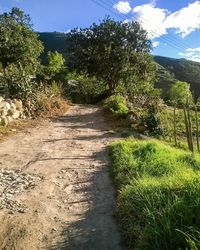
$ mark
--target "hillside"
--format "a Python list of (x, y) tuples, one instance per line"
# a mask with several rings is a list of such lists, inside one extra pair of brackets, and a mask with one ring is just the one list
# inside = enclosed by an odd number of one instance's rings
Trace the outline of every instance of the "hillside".
[(200, 63), (183, 59), (177, 59), (159, 56), (155, 56), (154, 59), (158, 65), (157, 81), (156, 86), (161, 88), (164, 89), (168, 89), (168, 88), (172, 82), (177, 79), (181, 81), (185, 81), (189, 83), (190, 83), (192, 91), (195, 93), (195, 97), (199, 97), (200, 95)]
[[(194, 92), (196, 97), (200, 97), (200, 63), (195, 62), (182, 59), (177, 59), (159, 56), (154, 56), (154, 60), (156, 61), (158, 67), (157, 75), (157, 79), (156, 86), (165, 90), (169, 89), (170, 85), (177, 80), (186, 81), (191, 84), (191, 88)], [(48, 51), (54, 51), (56, 50), (61, 53), (66, 57), (65, 47), (67, 42), (65, 40), (66, 34), (62, 33), (54, 32), (45, 32), (43, 33), (39, 33), (39, 38), (44, 43), (45, 49), (43, 53), (41, 58), (43, 62), (45, 62), (45, 58)]]
[(66, 42), (65, 39), (65, 33), (53, 32), (41, 32), (43, 33), (38, 33), (39, 37), (39, 38), (42, 42), (44, 46), (44, 51), (41, 56), (42, 62), (45, 62), (46, 56), (48, 51), (53, 51), (57, 50), (60, 54), (61, 52), (66, 58), (65, 47)]

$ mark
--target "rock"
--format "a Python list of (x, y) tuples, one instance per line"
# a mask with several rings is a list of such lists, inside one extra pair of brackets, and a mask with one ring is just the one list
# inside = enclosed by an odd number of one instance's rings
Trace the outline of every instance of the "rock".
[(42, 179), (38, 177), (40, 176), (29, 175), (31, 174), (22, 173), (21, 171), (13, 170), (8, 170), (0, 169), (0, 209), (6, 208), (12, 211), (23, 213), (25, 212), (25, 206), (16, 200), (16, 196), (22, 194), (20, 193), (26, 192), (33, 188), (37, 184), (35, 183), (39, 181)]
[(0, 123), (2, 126), (6, 126), (15, 119), (21, 118), (23, 119), (27, 118), (23, 115), (23, 107), (22, 102), (21, 100), (13, 99), (15, 100), (7, 99), (2, 99), (4, 98), (0, 96)]
[(7, 109), (2, 109), (1, 112), (1, 116), (2, 116), (6, 117), (7, 115)]
[(11, 107), (7, 112), (8, 117), (9, 116), (13, 116), (15, 114), (16, 110), (15, 108)]
[(23, 105), (21, 100), (14, 99), (13, 102), (17, 110), (22, 112), (23, 110)]
[(2, 116), (1, 119), (1, 124), (0, 125), (5, 126), (9, 125), (8, 124), (8, 121), (6, 117), (4, 116)]
[(3, 109), (8, 111), (11, 107), (9, 103), (5, 101), (4, 101), (0, 103), (0, 109)]
[(8, 115), (7, 120), (8, 124), (12, 122), (14, 120), (13, 117), (9, 116)]
[(15, 110), (14, 114), (12, 116), (13, 119), (18, 119), (20, 116), (20, 112), (17, 110)]

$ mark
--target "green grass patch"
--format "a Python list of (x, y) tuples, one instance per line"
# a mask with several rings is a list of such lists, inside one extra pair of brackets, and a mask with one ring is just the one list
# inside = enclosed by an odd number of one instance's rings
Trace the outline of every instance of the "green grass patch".
[(156, 250), (193, 249), (200, 249), (200, 156), (178, 149), (176, 149), (168, 145), (154, 140), (140, 141), (131, 139), (113, 143), (109, 146), (112, 163), (112, 173), (115, 184), (117, 188), (117, 197), (118, 213), (126, 240), (131, 249), (152, 249)]

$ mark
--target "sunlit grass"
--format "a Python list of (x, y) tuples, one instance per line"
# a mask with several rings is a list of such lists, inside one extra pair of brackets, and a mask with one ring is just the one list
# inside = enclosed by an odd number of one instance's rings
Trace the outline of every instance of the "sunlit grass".
[(200, 246), (199, 242), (200, 238), (198, 231), (200, 227), (200, 156), (196, 154), (194, 155), (188, 152), (178, 149), (173, 148), (166, 144), (154, 140), (144, 141), (138, 141), (130, 139), (119, 142), (116, 142), (110, 145), (110, 154), (112, 161), (112, 173), (114, 181), (118, 191), (118, 195), (117, 200), (119, 217), (122, 224), (123, 231), (129, 246), (133, 249), (153, 249), (157, 250), (164, 249), (196, 249), (191, 247), (192, 243), (198, 250)]

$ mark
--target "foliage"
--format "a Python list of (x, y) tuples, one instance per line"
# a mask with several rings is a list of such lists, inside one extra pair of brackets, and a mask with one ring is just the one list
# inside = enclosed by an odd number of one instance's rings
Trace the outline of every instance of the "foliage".
[(48, 116), (59, 115), (66, 111), (67, 107), (67, 103), (66, 102), (62, 97), (62, 87), (56, 83), (54, 81), (52, 84), (40, 89), (41, 90), (36, 93), (37, 94), (26, 100), (25, 104), (26, 108), (26, 114), (33, 117), (38, 116)]
[(162, 123), (160, 113), (163, 107), (163, 100), (160, 98), (158, 89), (155, 92), (153, 88), (152, 90), (147, 92), (147, 93), (134, 96), (130, 97), (129, 100), (128, 104), (129, 108), (129, 118), (130, 126), (141, 133), (152, 136), (160, 136), (164, 134), (165, 132), (163, 128), (161, 126)]
[(0, 15), (0, 61), (4, 70), (7, 66), (11, 64), (19, 64), (19, 63), (23, 66), (28, 65), (26, 64), (31, 64), (33, 68), (37, 63), (37, 59), (42, 51), (43, 48), (41, 43), (38, 39), (37, 35), (30, 27), (30, 18), (20, 10), (14, 7), (10, 13), (4, 13)]
[[(2, 78), (0, 89), (0, 94), (10, 98), (15, 98), (23, 100), (21, 101), (25, 101), (29, 98), (35, 95), (38, 90), (39, 90), (41, 86), (37, 83), (35, 78), (34, 78), (30, 75), (26, 74), (22, 77), (21, 73), (21, 69), (16, 66), (18, 65), (12, 64), (7, 67), (7, 76), (9, 76), (10, 77), (6, 79)], [(28, 69), (27, 70), (26, 65), (22, 70), (27, 73)]]
[(146, 127), (146, 131), (148, 134), (149, 135), (154, 136), (158, 136), (163, 135), (164, 131), (163, 129), (162, 131), (160, 116), (160, 112), (159, 108), (157, 104), (152, 103), (151, 105), (147, 107), (147, 108), (143, 113), (142, 117), (141, 117), (143, 125), (147, 126)]
[(7, 95), (9, 97), (15, 97), (25, 99), (29, 97), (34, 91), (35, 81), (32, 82), (32, 79), (36, 73), (39, 64), (38, 57), (42, 51), (43, 47), (41, 43), (38, 39), (37, 34), (32, 30), (30, 22), (30, 17), (18, 8), (13, 8), (10, 13), (4, 13), (0, 15), (0, 62), (2, 70), (1, 79), (1, 94)]
[(107, 18), (99, 24), (94, 24), (90, 27), (85, 29), (75, 29), (67, 34), (67, 52), (68, 54), (67, 63), (70, 69), (80, 72), (85, 72), (91, 76), (94, 76), (103, 80), (107, 85), (109, 89), (109, 92), (113, 94), (115, 89), (120, 83), (127, 84), (141, 84), (146, 81), (151, 82), (154, 78), (154, 64), (149, 53), (151, 47), (151, 43), (147, 36), (147, 32), (141, 28), (140, 24), (136, 22), (126, 22), (115, 21), (109, 18)]
[(61, 54), (56, 51), (54, 52), (50, 52), (49, 50), (47, 57), (48, 62), (47, 65), (47, 72), (50, 78), (51, 78), (57, 74), (61, 72), (61, 71), (64, 67), (65, 60), (64, 59), (62, 55), (63, 54)]
[(67, 74), (65, 79), (63, 79), (63, 86), (65, 93), (65, 95), (69, 98), (71, 98), (74, 102), (81, 103), (95, 103), (102, 100), (105, 95), (105, 91), (106, 91), (104, 83), (101, 81), (96, 79), (96, 77), (90, 77), (84, 74), (78, 74), (74, 72), (75, 73), (69, 73)]
[(116, 95), (112, 95), (104, 101), (104, 107), (110, 111), (116, 116), (120, 117), (124, 117), (128, 115), (129, 110), (126, 103), (126, 99), (122, 96)]
[(126, 141), (115, 142), (110, 145), (110, 154), (112, 161), (112, 173), (118, 192), (117, 199), (118, 211), (118, 215), (122, 225), (125, 237), (131, 249), (153, 249), (157, 250), (190, 249), (192, 245), (199, 249), (200, 245), (200, 201), (199, 197), (200, 191), (200, 156), (195, 154), (176, 149), (160, 142), (151, 140), (146, 141), (124, 140)]
[(185, 105), (192, 102), (192, 95), (190, 89), (190, 85), (186, 82), (177, 81), (177, 82), (172, 85), (170, 89), (170, 99), (173, 104)]

